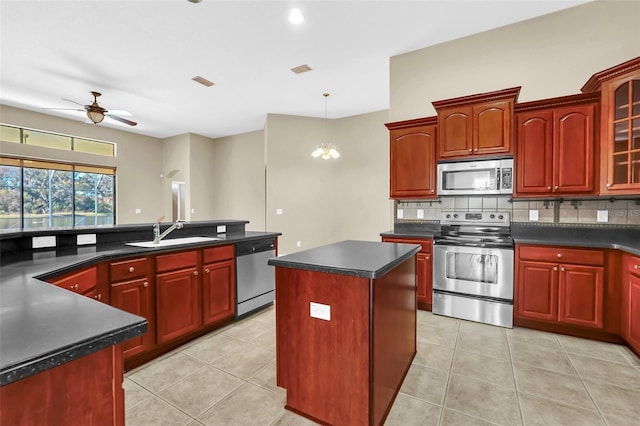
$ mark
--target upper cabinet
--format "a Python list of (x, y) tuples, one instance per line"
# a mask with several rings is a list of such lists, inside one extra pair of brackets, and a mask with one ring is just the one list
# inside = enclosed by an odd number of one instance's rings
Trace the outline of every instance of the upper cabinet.
[(596, 149), (597, 145), (596, 130), (599, 93), (585, 94), (518, 104), (516, 110), (516, 187), (515, 196), (550, 196), (583, 195), (596, 193)]
[(468, 158), (477, 156), (512, 155), (514, 151), (512, 126), (514, 105), (521, 87), (517, 87), (498, 91), (433, 102), (438, 114), (438, 159)]
[(600, 193), (613, 195), (624, 194), (638, 194), (640, 190), (640, 57), (631, 60), (593, 75), (583, 87), (582, 92), (601, 91), (601, 123), (600, 127), (601, 143), (601, 164), (602, 170), (600, 182)]
[(390, 131), (390, 197), (395, 199), (436, 198), (436, 121), (436, 117), (430, 117), (419, 119), (385, 124)]

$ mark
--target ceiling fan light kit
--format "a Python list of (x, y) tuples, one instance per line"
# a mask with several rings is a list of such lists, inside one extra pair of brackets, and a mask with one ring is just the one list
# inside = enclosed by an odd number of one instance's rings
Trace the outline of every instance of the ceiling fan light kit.
[[(136, 126), (137, 123), (121, 117), (116, 114), (125, 115), (132, 115), (126, 111), (114, 111), (110, 113), (109, 111), (98, 104), (97, 97), (101, 96), (100, 92), (91, 91), (91, 93), (94, 98), (93, 102), (88, 105), (83, 105), (77, 102), (67, 99), (62, 98), (63, 100), (74, 103), (84, 108), (82, 109), (72, 109), (75, 111), (84, 111), (91, 122), (97, 125), (103, 121), (105, 117), (107, 117), (131, 126)], [(47, 109), (70, 110), (66, 108), (49, 108)]]

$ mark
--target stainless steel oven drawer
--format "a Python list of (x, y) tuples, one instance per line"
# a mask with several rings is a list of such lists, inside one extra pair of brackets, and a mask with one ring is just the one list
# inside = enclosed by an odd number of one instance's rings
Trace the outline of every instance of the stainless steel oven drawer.
[(513, 306), (512, 304), (475, 298), (459, 295), (454, 295), (447, 293), (434, 292), (433, 297), (432, 312), (436, 314), (489, 324), (509, 328), (513, 328)]

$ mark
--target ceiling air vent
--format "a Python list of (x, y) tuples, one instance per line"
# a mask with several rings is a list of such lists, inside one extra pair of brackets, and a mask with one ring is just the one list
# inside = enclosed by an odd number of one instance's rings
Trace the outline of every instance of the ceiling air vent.
[(200, 76), (196, 76), (191, 79), (201, 84), (207, 87), (210, 87), (214, 85), (214, 83)]
[(296, 74), (306, 73), (305, 72), (311, 71), (311, 69), (307, 64), (303, 64), (293, 68), (290, 70)]

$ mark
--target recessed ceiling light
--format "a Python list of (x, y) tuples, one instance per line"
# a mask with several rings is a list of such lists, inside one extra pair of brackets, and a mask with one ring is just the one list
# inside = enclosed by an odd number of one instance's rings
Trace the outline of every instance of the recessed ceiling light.
[(291, 68), (291, 71), (297, 74), (299, 74), (313, 70), (306, 64), (304, 64), (293, 68)]
[(290, 11), (288, 18), (291, 23), (295, 24), (299, 24), (303, 22), (304, 21), (304, 17), (300, 10), (295, 8)]
[(200, 76), (196, 76), (191, 79), (207, 87), (210, 87), (214, 85), (214, 83)]
[(188, 0), (189, 2), (194, 3), (199, 3), (203, 0)]

